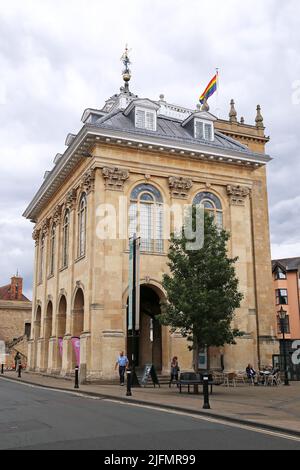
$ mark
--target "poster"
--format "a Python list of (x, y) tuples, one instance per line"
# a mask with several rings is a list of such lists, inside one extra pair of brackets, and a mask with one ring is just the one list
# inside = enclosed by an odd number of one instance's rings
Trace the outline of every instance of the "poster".
[(58, 338), (58, 343), (60, 356), (62, 359), (63, 353), (63, 338)]
[(75, 355), (76, 361), (76, 365), (79, 366), (80, 364), (80, 338), (74, 337), (73, 337), (71, 341), (72, 341), (72, 345)]

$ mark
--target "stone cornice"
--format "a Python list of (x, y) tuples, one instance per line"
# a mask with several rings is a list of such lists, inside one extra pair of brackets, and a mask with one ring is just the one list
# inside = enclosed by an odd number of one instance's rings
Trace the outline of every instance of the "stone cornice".
[(55, 166), (25, 211), (23, 216), (34, 221), (35, 221), (41, 211), (65, 181), (70, 173), (84, 158), (91, 157), (89, 149), (97, 144), (125, 146), (129, 148), (148, 151), (164, 153), (185, 158), (193, 158), (200, 159), (217, 163), (223, 163), (245, 166), (252, 170), (260, 166), (263, 166), (272, 159), (267, 155), (251, 152), (244, 152), (226, 148), (221, 148), (212, 144), (186, 143), (154, 135), (153, 136), (120, 131), (110, 130), (90, 125), (84, 125), (70, 146), (59, 161)]

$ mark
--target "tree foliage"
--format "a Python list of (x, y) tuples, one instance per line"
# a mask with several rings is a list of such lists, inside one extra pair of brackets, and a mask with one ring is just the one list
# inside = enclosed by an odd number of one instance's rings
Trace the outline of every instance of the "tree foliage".
[[(244, 334), (238, 330), (232, 327), (235, 311), (240, 306), (243, 296), (238, 289), (238, 281), (235, 271), (235, 265), (237, 258), (232, 259), (228, 257), (227, 243), (230, 238), (230, 234), (224, 230), (219, 230), (215, 224), (213, 218), (205, 211), (204, 216), (204, 243), (201, 249), (190, 251), (186, 248), (188, 242), (182, 229), (180, 238), (172, 236), (168, 255), (170, 274), (165, 274), (163, 278), (163, 286), (167, 294), (167, 301), (163, 304), (160, 319), (162, 324), (170, 326), (173, 332), (179, 330), (183, 336), (193, 343), (189, 349), (214, 346), (220, 347), (226, 344), (235, 344), (235, 338)], [(195, 208), (193, 214), (193, 223), (195, 227)]]

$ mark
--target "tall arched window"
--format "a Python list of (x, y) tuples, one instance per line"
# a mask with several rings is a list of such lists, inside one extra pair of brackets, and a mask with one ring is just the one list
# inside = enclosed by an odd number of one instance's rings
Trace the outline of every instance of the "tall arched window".
[(87, 205), (86, 196), (87, 195), (83, 194), (80, 200), (79, 208), (78, 221), (79, 238), (78, 239), (78, 256), (80, 257), (85, 255), (86, 247), (86, 217)]
[(70, 214), (69, 210), (66, 210), (63, 222), (63, 236), (62, 263), (62, 267), (64, 268), (68, 266), (69, 243), (69, 232)]
[(213, 217), (218, 228), (221, 229), (223, 228), (223, 212), (221, 203), (218, 197), (212, 193), (208, 192), (201, 192), (196, 195), (193, 202), (194, 205), (202, 205), (207, 212)]
[(42, 234), (40, 244), (39, 263), (39, 283), (42, 283), (43, 279), (44, 261), (45, 242), (45, 236), (46, 235)]
[(54, 223), (52, 226), (50, 240), (50, 259), (49, 274), (52, 275), (54, 274), (55, 262), (55, 258), (56, 240), (56, 226)]
[(133, 189), (130, 200), (129, 223), (129, 236), (131, 237), (136, 233), (141, 239), (141, 251), (148, 252), (163, 252), (163, 202), (161, 194), (157, 188), (149, 184), (141, 184)]

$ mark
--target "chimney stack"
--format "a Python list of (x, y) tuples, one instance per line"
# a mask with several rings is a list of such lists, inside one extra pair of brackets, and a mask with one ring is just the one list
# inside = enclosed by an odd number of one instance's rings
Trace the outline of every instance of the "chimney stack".
[(11, 300), (18, 300), (18, 301), (22, 300), (23, 292), (23, 278), (16, 275), (11, 278), (11, 287), (10, 292)]

